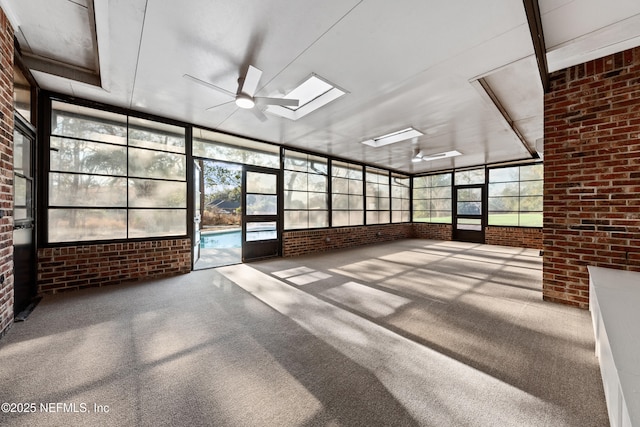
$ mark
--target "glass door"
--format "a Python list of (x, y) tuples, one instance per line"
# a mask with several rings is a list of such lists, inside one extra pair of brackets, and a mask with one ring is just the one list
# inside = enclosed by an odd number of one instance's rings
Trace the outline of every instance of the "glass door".
[(193, 248), (193, 263), (192, 268), (195, 268), (196, 263), (200, 258), (201, 232), (201, 219), (202, 205), (201, 207), (202, 191), (201, 185), (202, 177), (202, 171), (199, 160), (194, 160), (194, 174), (193, 178), (194, 186), (194, 197), (193, 242), (192, 240)]
[(243, 262), (280, 255), (280, 248), (279, 203), (278, 192), (280, 175), (279, 171), (251, 166), (245, 166), (243, 171), (242, 232), (242, 258)]
[(455, 202), (454, 229), (454, 239), (460, 241), (479, 243), (484, 243), (484, 185), (468, 185), (464, 186), (455, 186)]
[(35, 130), (16, 114), (14, 136), (14, 178), (13, 182), (14, 200), (14, 228), (13, 232), (14, 254), (14, 315), (18, 315), (32, 303), (37, 294), (36, 275), (35, 227), (34, 218), (34, 196), (33, 159), (35, 140)]

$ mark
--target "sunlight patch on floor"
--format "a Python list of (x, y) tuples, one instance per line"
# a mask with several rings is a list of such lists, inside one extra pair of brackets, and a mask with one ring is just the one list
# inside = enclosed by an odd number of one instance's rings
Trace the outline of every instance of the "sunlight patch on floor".
[(332, 277), (332, 275), (303, 266), (299, 267), (275, 272), (271, 273), (277, 277), (284, 279), (298, 286), (303, 286)]
[(394, 314), (400, 308), (410, 303), (410, 299), (404, 298), (391, 293), (376, 289), (354, 282), (348, 282), (320, 293), (320, 295), (328, 298), (342, 305), (350, 308), (368, 316), (376, 318), (385, 317)]
[[(220, 273), (263, 302), (297, 323), (303, 328), (374, 374), (389, 391), (416, 419), (429, 420), (434, 414), (427, 409), (437, 407), (444, 413), (458, 413), (461, 401), (465, 404), (465, 419), (458, 420), (462, 425), (472, 420), (479, 425), (492, 423), (498, 425), (514, 418), (514, 407), (518, 412), (517, 417), (523, 420), (540, 418), (540, 414), (548, 410), (547, 403), (541, 399), (437, 351), (413, 341), (361, 317), (284, 283), (247, 265), (237, 265), (219, 269)], [(430, 405), (421, 405), (426, 399)]]

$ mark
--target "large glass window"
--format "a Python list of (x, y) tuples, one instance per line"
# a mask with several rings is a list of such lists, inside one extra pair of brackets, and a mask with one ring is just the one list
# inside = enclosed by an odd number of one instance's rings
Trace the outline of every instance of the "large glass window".
[(284, 159), (284, 229), (296, 229), (328, 227), (328, 162), (326, 158), (302, 153), (286, 149)]
[(389, 172), (385, 170), (370, 167), (366, 167), (366, 173), (365, 177), (366, 185), (366, 224), (382, 224), (390, 222), (390, 195)]
[(362, 166), (337, 161), (333, 161), (331, 169), (332, 173), (332, 223), (333, 227), (346, 226), (362, 225), (364, 221), (364, 203), (363, 170)]
[(543, 166), (541, 162), (537, 164), (490, 169), (489, 174), (489, 214), (488, 221), (489, 225), (536, 227), (542, 227), (543, 209)]
[(52, 101), (52, 112), (48, 206), (48, 240), (53, 243), (63, 242), (186, 235), (186, 177), (185, 128), (60, 102)]
[(434, 175), (415, 177), (413, 179), (413, 222), (452, 223), (452, 173), (443, 173)]
[(391, 175), (391, 199), (392, 221), (393, 223), (406, 222), (410, 222), (410, 178), (404, 175), (393, 173)]

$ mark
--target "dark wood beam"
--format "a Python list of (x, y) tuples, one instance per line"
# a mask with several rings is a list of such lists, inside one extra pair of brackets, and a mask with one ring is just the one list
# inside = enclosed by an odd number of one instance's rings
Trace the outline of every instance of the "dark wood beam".
[(550, 87), (549, 72), (546, 57), (546, 50), (541, 19), (538, 0), (523, 0), (528, 23), (531, 35), (535, 53), (539, 71), (544, 92), (547, 93)]

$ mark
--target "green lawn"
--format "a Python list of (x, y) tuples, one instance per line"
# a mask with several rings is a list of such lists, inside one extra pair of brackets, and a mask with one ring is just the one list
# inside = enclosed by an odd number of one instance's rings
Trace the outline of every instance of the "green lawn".
[[(489, 214), (488, 225), (499, 226), (511, 226), (534, 227), (542, 227), (542, 213), (523, 213), (518, 215), (517, 213), (506, 213), (504, 214)], [(414, 222), (420, 222), (441, 223), (452, 224), (452, 217), (441, 217), (430, 220), (427, 218), (418, 218), (414, 217)]]

